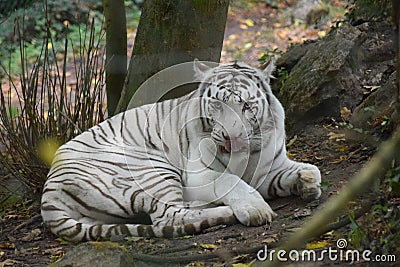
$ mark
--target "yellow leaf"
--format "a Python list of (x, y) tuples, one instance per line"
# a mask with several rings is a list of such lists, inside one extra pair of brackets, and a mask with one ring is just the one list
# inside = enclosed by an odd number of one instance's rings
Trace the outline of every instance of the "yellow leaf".
[(248, 27), (253, 27), (254, 25), (254, 21), (250, 19), (247, 19), (246, 18), (245, 23)]
[(336, 164), (337, 164), (347, 159), (347, 156), (343, 155), (340, 155), (338, 159), (331, 162), (329, 163)]
[(63, 239), (63, 238), (60, 237), (56, 239), (61, 245), (68, 245), (72, 244), (72, 243), (68, 241)]
[(246, 43), (243, 48), (246, 50), (250, 49), (253, 45), (252, 43)]
[(249, 257), (251, 255), (249, 254), (241, 254), (233, 258), (234, 261), (241, 261)]
[(340, 109), (340, 113), (342, 117), (348, 117), (351, 113), (351, 109), (350, 111), (347, 107), (343, 107)]
[(296, 155), (289, 152), (287, 152), (287, 157), (291, 159), (295, 159), (296, 157)]
[(338, 146), (335, 150), (339, 152), (344, 152), (348, 150), (348, 146), (346, 145), (340, 145), (342, 146)]
[(213, 244), (199, 244), (199, 247), (204, 248), (202, 249), (214, 250), (218, 249), (218, 246)]
[(233, 267), (253, 267), (255, 264), (256, 260), (254, 260), (249, 263), (240, 263), (232, 264)]
[(53, 160), (55, 154), (60, 144), (58, 140), (54, 138), (50, 138), (46, 140), (44, 140), (39, 144), (37, 149), (38, 155), (43, 161), (45, 163), (49, 166), (50, 166)]
[(312, 250), (316, 249), (323, 248), (329, 245), (329, 242), (325, 241), (316, 241), (306, 244), (306, 249), (308, 250)]
[(329, 231), (331, 232), (327, 232), (322, 235), (322, 236), (327, 237), (333, 237), (334, 235), (334, 231)]
[(13, 243), (7, 242), (2, 243), (0, 245), (0, 249), (15, 249), (15, 244)]
[(318, 34), (320, 38), (322, 38), (326, 36), (326, 31), (319, 31)]

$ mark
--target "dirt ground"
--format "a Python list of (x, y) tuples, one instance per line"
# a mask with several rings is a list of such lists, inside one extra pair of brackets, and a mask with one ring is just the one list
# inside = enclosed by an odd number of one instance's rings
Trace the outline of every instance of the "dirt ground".
[[(290, 156), (294, 159), (316, 164), (320, 168), (323, 179), (323, 193), (321, 199), (310, 203), (306, 203), (300, 199), (295, 197), (279, 199), (269, 202), (272, 208), (278, 213), (278, 217), (268, 226), (254, 227), (247, 227), (240, 225), (215, 227), (202, 234), (182, 239), (170, 239), (130, 238), (121, 244), (132, 251), (138, 266), (188, 266), (230, 266), (235, 263), (248, 263), (257, 258), (257, 253), (266, 245), (271, 248), (300, 227), (308, 217), (333, 195), (361, 168), (372, 153), (372, 148), (346, 140), (341, 131), (334, 123), (326, 123), (319, 126), (313, 126), (296, 135), (289, 138), (288, 143)], [(2, 216), (0, 230), (0, 266), (44, 266), (59, 259), (73, 245), (65, 243), (53, 235), (43, 226), (41, 218), (35, 207), (31, 207), (29, 202), (25, 206), (13, 207), (7, 210), (7, 215)], [(335, 232), (319, 238), (318, 242), (324, 241), (329, 246), (335, 247), (340, 232)], [(329, 265), (334, 263), (324, 262)]]
[[(320, 200), (308, 204), (295, 197), (275, 200), (268, 202), (278, 215), (270, 226), (254, 227), (245, 227), (241, 225), (215, 227), (202, 234), (186, 238), (174, 239), (131, 238), (120, 244), (131, 250), (138, 266), (228, 266), (239, 263), (249, 263), (257, 259), (257, 253), (266, 247), (272, 248), (301, 226), (323, 203), (338, 191), (365, 163), (375, 149), (346, 139), (340, 127), (333, 121), (328, 118), (318, 125), (312, 125), (295, 135), (288, 136), (288, 149), (290, 157), (296, 160), (315, 164), (320, 168), (323, 179), (323, 193)], [(239, 58), (247, 62), (255, 62), (263, 53), (274, 50), (285, 51), (291, 43), (322, 37), (328, 28), (331, 22), (318, 27), (301, 25), (282, 19), (285, 10), (289, 10), (297, 1), (286, 1), (277, 9), (261, 4), (248, 8), (238, 8), (230, 10), (222, 60), (227, 61)], [(53, 235), (43, 226), (37, 205), (28, 200), (27, 202), (8, 207), (0, 218), (0, 266), (44, 266), (61, 258), (72, 245), (64, 242)], [(347, 227), (320, 237), (315, 242), (325, 241), (327, 246), (335, 247), (341, 231), (348, 231)], [(330, 262), (326, 261), (319, 264), (343, 266), (344, 262)], [(338, 6), (342, 1), (336, 1)], [(299, 267), (305, 263), (298, 263)], [(360, 201), (353, 205), (358, 206)]]

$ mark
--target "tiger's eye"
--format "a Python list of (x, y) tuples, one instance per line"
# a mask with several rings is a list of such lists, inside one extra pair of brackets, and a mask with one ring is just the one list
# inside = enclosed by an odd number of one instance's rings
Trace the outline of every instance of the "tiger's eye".
[(242, 112), (246, 112), (245, 111), (250, 109), (250, 105), (246, 102), (245, 101), (242, 108)]

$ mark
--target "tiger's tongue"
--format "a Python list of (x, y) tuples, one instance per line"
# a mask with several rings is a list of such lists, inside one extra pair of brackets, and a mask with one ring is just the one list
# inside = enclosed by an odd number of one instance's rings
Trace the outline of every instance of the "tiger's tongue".
[(243, 147), (243, 139), (240, 137), (238, 137), (234, 139), (230, 139), (226, 140), (224, 147), (227, 152), (236, 152), (240, 151)]

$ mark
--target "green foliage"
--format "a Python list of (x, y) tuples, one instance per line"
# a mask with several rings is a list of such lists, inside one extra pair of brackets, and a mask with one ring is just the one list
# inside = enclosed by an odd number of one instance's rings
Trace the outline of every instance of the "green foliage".
[(398, 167), (390, 170), (388, 173), (386, 181), (386, 191), (394, 197), (400, 197), (400, 167)]
[(369, 213), (366, 214), (361, 218), (356, 221), (353, 215), (349, 215), (350, 223), (350, 231), (348, 234), (348, 238), (355, 249), (370, 249), (375, 254), (390, 255), (392, 254), (400, 254), (400, 171), (400, 167), (393, 167), (388, 173), (377, 194), (377, 198)]
[[(267, 49), (258, 59), (259, 63), (263, 65), (265, 64), (271, 60), (277, 60), (283, 53), (283, 51), (282, 51), (277, 48), (273, 49)], [(289, 71), (284, 67), (278, 67), (275, 71), (275, 77), (278, 81), (280, 84), (280, 89), (282, 89), (283, 88), (286, 81), (289, 76)]]
[(125, 1), (126, 15), (126, 19), (127, 27), (128, 31), (132, 31), (137, 28), (139, 21), (141, 13), (140, 9), (138, 7), (134, 2), (135, 1)]
[[(45, 6), (42, 1), (36, 1), (29, 6), (19, 8), (10, 14), (0, 25), (1, 36), (0, 37), (0, 61), (9, 69), (10, 73), (21, 73), (21, 67), (19, 58), (21, 57), (19, 46), (20, 42), (19, 37), (23, 40), (24, 48), (31, 64), (39, 56), (40, 50), (38, 47), (44, 39), (51, 35), (52, 43), (57, 51), (62, 51), (64, 48), (64, 41), (67, 37), (72, 43), (77, 44), (81, 41), (85, 30), (85, 25), (94, 23), (96, 31), (94, 34), (99, 37), (102, 32), (103, 17), (102, 10), (102, 2), (99, 0), (89, 0), (85, 1), (75, 0), (47, 0)], [(125, 1), (126, 11), (126, 20), (128, 29), (132, 31), (137, 28), (140, 15), (140, 11), (133, 1)], [(18, 23), (20, 33), (16, 33), (15, 23)], [(100, 41), (105, 43), (105, 38)], [(71, 55), (67, 56), (71, 59)]]
[(0, 206), (0, 216), (4, 216), (6, 214), (6, 210), (11, 208), (18, 203), (21, 203), (23, 200), (21, 196), (16, 194), (10, 193), (6, 196), (5, 196), (1, 199)]
[(21, 45), (25, 46), (23, 50), (29, 58), (27, 58), (29, 64), (32, 64), (42, 51), (39, 48), (45, 38), (50, 39), (56, 51), (64, 49), (64, 41), (66, 37), (74, 43), (78, 43), (81, 39), (82, 30), (80, 25), (86, 25), (94, 20), (96, 29), (101, 30), (102, 18), (102, 14), (98, 11), (92, 11), (86, 6), (82, 6), (79, 1), (71, 1), (65, 0), (59, 1), (53, 0), (43, 1), (38, 1), (26, 8), (21, 8), (12, 13), (0, 26), (0, 30), (2, 33), (0, 40), (0, 60), (8, 69), (10, 73), (21, 73), (21, 67), (20, 63), (21, 53)]
[(349, 122), (345, 121), (341, 121), (343, 122), (339, 122), (339, 125), (344, 128), (346, 128), (350, 130), (352, 130), (360, 134), (366, 134), (366, 135), (370, 133), (368, 130), (363, 129), (355, 127), (354, 126), (354, 125)]
[(327, 191), (329, 186), (330, 186), (330, 183), (327, 181), (321, 181), (321, 185), (320, 183), (321, 189), (323, 191)]
[(365, 241), (366, 233), (359, 225), (355, 220), (354, 218), (354, 214), (350, 214), (349, 217), (351, 224), (350, 223), (351, 230), (349, 234), (349, 239), (353, 246), (357, 249), (361, 249), (363, 248), (363, 244)]
[(384, 254), (391, 254), (400, 253), (400, 204), (398, 198), (390, 198), (384, 201), (383, 198), (381, 204), (377, 204), (373, 206), (371, 214), (368, 217), (365, 222), (365, 226), (369, 228), (368, 235), (368, 239), (371, 240), (371, 246), (375, 253)]
[(269, 49), (265, 50), (265, 51), (258, 59), (258, 60), (260, 64), (264, 64), (272, 59), (276, 60), (278, 58), (283, 54), (283, 51), (282, 51), (277, 48), (273, 49)]

